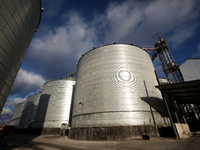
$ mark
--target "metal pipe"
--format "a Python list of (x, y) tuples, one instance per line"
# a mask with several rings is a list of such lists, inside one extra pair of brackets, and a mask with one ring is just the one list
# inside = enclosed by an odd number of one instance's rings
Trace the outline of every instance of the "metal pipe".
[(171, 123), (171, 124), (173, 128), (177, 139), (180, 139), (177, 129), (174, 122), (173, 121), (169, 108), (167, 102), (166, 98), (164, 96), (164, 101), (168, 112)]
[[(169, 108), (169, 106), (168, 106), (166, 98), (164, 96), (163, 92), (161, 91), (162, 96), (166, 107), (167, 109), (167, 111), (169, 115), (170, 121), (175, 133), (177, 139), (180, 139), (178, 132), (175, 125), (174, 124), (171, 114)], [(159, 79), (157, 73), (155, 69), (154, 73), (155, 71), (156, 78), (158, 82), (159, 86), (160, 84)]]

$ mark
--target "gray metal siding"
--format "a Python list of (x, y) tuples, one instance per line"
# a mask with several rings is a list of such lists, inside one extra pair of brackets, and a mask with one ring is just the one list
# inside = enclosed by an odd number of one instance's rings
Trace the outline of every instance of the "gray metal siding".
[[(7, 97), (9, 93), (15, 79), (18, 71), (25, 55), (29, 45), (36, 30), (40, 21), (41, 15), (41, 0), (0, 0), (0, 56), (0, 93), (0, 112), (3, 107)], [(2, 86), (6, 86), (3, 89)], [(8, 91), (2, 91), (6, 89)]]
[[(154, 72), (154, 68), (149, 54), (140, 48), (135, 46), (123, 44), (115, 44), (100, 47), (90, 51), (87, 53), (79, 60), (74, 100), (72, 118), (72, 127), (83, 126), (96, 126), (119, 125), (134, 125), (153, 124), (155, 119), (156, 124), (165, 124), (164, 116), (167, 116), (161, 94), (159, 90), (154, 87), (157, 83)], [(152, 112), (154, 117), (152, 119)]]
[(200, 79), (200, 59), (190, 59), (186, 60), (182, 65), (181, 63), (180, 69), (185, 81), (198, 80)]

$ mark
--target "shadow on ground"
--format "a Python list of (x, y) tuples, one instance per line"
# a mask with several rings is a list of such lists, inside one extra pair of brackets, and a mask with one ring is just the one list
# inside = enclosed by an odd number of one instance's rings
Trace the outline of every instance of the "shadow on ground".
[(3, 130), (0, 131), (0, 149), (3, 150), (8, 150), (16, 148), (21, 146), (26, 143), (27, 143), (33, 139), (39, 136), (40, 135), (33, 135), (23, 134), (25, 133), (21, 134), (14, 134), (15, 130), (13, 126), (5, 126)]

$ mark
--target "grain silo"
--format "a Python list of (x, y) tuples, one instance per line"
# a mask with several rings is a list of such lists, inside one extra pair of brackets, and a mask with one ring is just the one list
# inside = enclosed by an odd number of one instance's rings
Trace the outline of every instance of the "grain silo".
[(64, 123), (69, 124), (69, 119), (73, 90), (74, 86), (76, 82), (75, 79), (71, 78), (65, 78), (58, 80), (54, 80), (46, 82), (43, 86), (42, 93), (41, 91), (41, 96), (36, 115), (35, 121), (33, 125), (33, 133), (47, 134), (60, 133), (60, 129), (63, 122)]
[(11, 122), (11, 125), (14, 125), (16, 128), (18, 125), (22, 114), (22, 110), (23, 112), (25, 102), (21, 102), (23, 103), (18, 103), (14, 114)]
[(17, 73), (24, 58), (27, 50), (35, 32), (39, 25), (41, 18), (41, 0), (1, 0), (0, 3), (0, 59), (0, 114), (3, 107), (17, 74)]
[(34, 121), (36, 113), (36, 112), (40, 98), (40, 94), (35, 94), (33, 95), (29, 95), (27, 98), (26, 103), (25, 101), (23, 112), (22, 112), (19, 124), (17, 127), (19, 129), (27, 129), (31, 127), (32, 127), (32, 125)]
[[(125, 130), (124, 126), (138, 126), (136, 136), (141, 136), (146, 129), (143, 127), (150, 126), (148, 130), (156, 130), (156, 125), (169, 125), (169, 120), (160, 91), (154, 87), (158, 84), (154, 72), (154, 68), (149, 54), (141, 48), (133, 45), (121, 44), (114, 44), (112, 45), (108, 45), (95, 48), (82, 56), (78, 63), (77, 74), (77, 81), (75, 91), (72, 118), (72, 125), (70, 131), (70, 138), (79, 139), (107, 139), (109, 134), (109, 140), (116, 139), (110, 136), (116, 134), (124, 135), (121, 132), (111, 133), (111, 130)], [(151, 134), (158, 134), (157, 130), (155, 132)], [(99, 138), (98, 134), (103, 136)], [(115, 126), (119, 129), (114, 129)]]

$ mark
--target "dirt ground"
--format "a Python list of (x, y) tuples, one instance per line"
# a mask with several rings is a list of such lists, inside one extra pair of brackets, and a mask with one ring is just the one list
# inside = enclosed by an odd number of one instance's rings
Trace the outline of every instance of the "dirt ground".
[(45, 135), (35, 136), (23, 134), (13, 134), (6, 137), (8, 138), (4, 140), (4, 144), (0, 147), (0, 149), (5, 150), (85, 150), (120, 150), (173, 150), (196, 150), (200, 149), (200, 135), (194, 135), (183, 139), (167, 138), (156, 138), (148, 140), (144, 140), (140, 139), (136, 140), (134, 139), (130, 139), (122, 141), (90, 141), (72, 140), (67, 137), (68, 136), (63, 137), (59, 135)]

